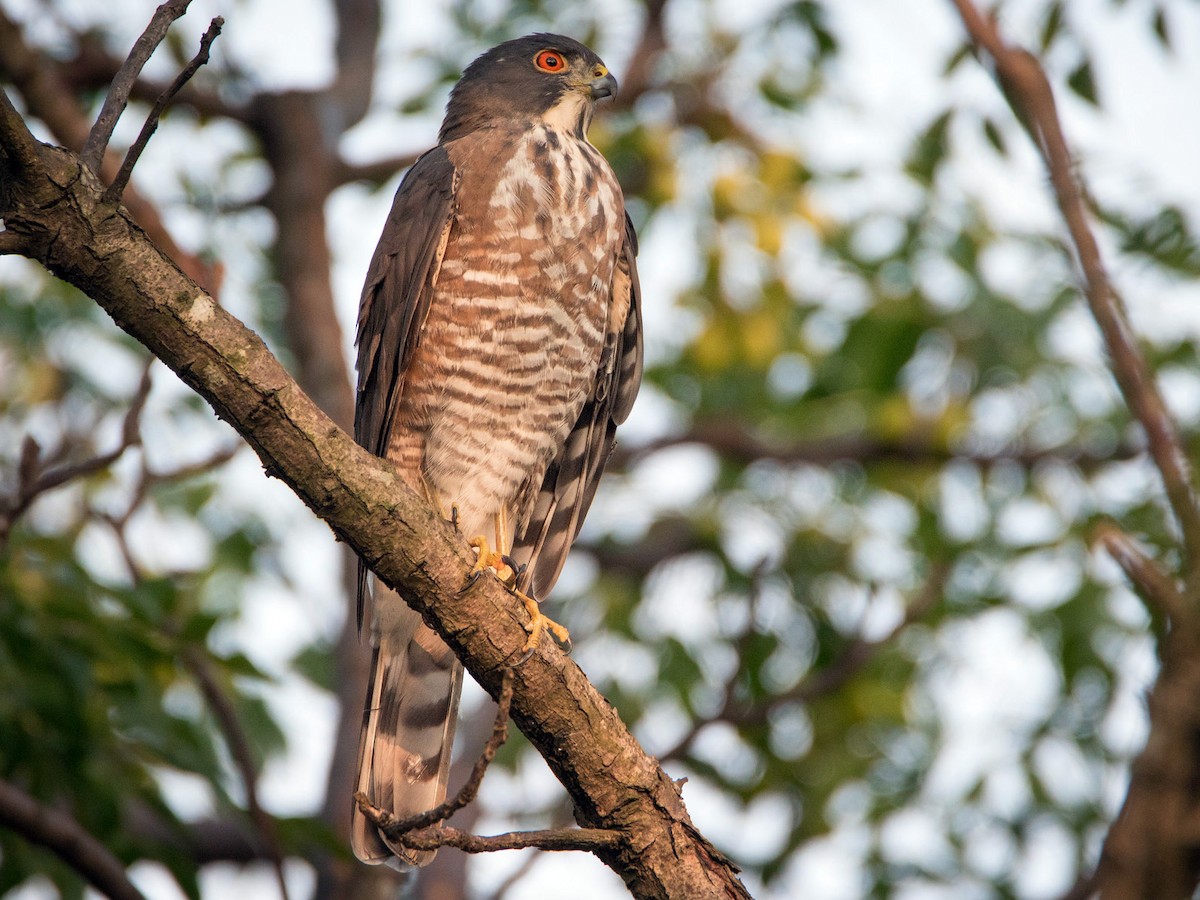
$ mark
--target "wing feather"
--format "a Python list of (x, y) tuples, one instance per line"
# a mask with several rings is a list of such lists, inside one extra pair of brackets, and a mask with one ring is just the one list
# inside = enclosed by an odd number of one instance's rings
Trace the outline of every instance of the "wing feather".
[[(379, 456), (385, 455), (404, 386), (405, 376), (428, 312), (454, 216), (457, 172), (444, 147), (438, 146), (420, 157), (401, 182), (369, 268), (360, 301), (356, 339), (358, 380), (355, 416), (355, 437), (359, 444)], [(367, 567), (360, 562), (358, 584), (358, 620), (361, 629), (367, 592)]]
[(526, 566), (518, 585), (535, 598), (545, 597), (559, 576), (571, 545), (577, 535), (594, 496), (607, 459), (615, 445), (615, 430), (628, 416), (640, 385), (643, 357), (640, 287), (636, 267), (637, 240), (632, 224), (626, 214), (626, 232), (613, 280), (612, 315), (594, 386), (573, 429), (548, 468), (527, 527), (514, 543), (512, 554), (515, 561)]
[(444, 148), (438, 147), (421, 156), (402, 181), (368, 270), (360, 302), (357, 333), (358, 377), (355, 429), (356, 441), (379, 456), (385, 454), (393, 420), (402, 394), (406, 369), (420, 338), (453, 219), (456, 170)]

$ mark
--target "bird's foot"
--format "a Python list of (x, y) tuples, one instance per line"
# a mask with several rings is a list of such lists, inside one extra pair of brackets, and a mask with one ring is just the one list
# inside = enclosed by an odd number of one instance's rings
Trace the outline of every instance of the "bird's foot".
[(516, 584), (520, 569), (510, 557), (492, 550), (486, 537), (480, 535), (471, 539), (469, 545), (476, 549), (478, 556), (475, 564), (469, 574), (467, 584), (472, 584), (485, 571), (491, 570), (495, 576), (512, 594), (523, 602), (531, 620), (525, 627), (529, 635), (517, 664), (521, 664), (531, 657), (540, 642), (542, 635), (548, 632), (568, 650), (572, 647), (569, 632), (565, 627), (541, 613), (538, 601), (517, 589)]
[(522, 600), (532, 620), (525, 627), (529, 635), (517, 664), (523, 663), (530, 658), (536, 649), (543, 634), (548, 631), (568, 652), (571, 647), (571, 641), (568, 629), (541, 613), (539, 604), (537, 600), (521, 592), (514, 589), (513, 593)]
[(468, 577), (468, 583), (473, 583), (483, 571), (490, 569), (501, 583), (505, 585), (510, 591), (515, 591), (517, 572), (507, 557), (500, 553), (492, 550), (486, 537), (479, 535), (469, 540), (469, 545), (477, 550), (477, 559)]

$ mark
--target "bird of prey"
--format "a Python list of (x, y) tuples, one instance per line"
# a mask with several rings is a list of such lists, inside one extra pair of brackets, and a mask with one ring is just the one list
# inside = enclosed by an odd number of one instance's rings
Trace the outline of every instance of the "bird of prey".
[[(526, 650), (531, 653), (547, 629), (564, 641), (567, 631), (541, 615), (536, 604), (552, 588), (594, 495), (618, 425), (628, 416), (640, 381), (642, 364), (640, 292), (635, 264), (636, 238), (617, 180), (604, 158), (586, 139), (596, 100), (615, 95), (617, 83), (599, 57), (579, 42), (556, 34), (535, 34), (495, 46), (470, 64), (450, 95), (437, 146), (417, 159), (398, 189), (363, 288), (358, 319), (356, 438), (367, 449), (394, 462), (407, 484), (443, 512), (479, 551), (478, 570), (493, 570), (526, 605), (532, 619)], [(433, 808), (444, 799), (463, 668), (450, 650), (395, 593), (360, 577), (360, 623), (368, 594), (374, 661), (361, 738), (357, 790), (399, 819)], [(355, 808), (351, 842), (359, 860), (402, 867), (426, 864), (434, 855), (392, 844)]]

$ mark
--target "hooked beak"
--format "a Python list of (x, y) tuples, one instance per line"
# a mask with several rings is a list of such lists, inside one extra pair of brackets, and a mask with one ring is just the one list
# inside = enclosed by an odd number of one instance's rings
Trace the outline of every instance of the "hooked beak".
[(589, 83), (588, 87), (590, 96), (594, 101), (604, 98), (616, 96), (618, 89), (618, 85), (617, 81), (613, 75), (606, 71), (603, 75), (595, 78)]

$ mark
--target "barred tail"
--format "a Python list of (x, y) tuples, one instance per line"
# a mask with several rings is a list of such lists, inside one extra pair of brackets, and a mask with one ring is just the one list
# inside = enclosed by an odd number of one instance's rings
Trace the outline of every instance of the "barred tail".
[[(444, 801), (463, 675), (462, 666), (444, 643), (399, 596), (375, 584), (375, 607), (379, 624), (360, 741), (359, 764), (355, 790), (365, 793), (372, 803), (401, 819), (431, 809)], [(435, 856), (435, 851), (410, 851), (390, 844), (354, 805), (351, 831), (353, 852), (361, 861), (371, 864), (385, 863), (398, 868), (427, 865)]]

